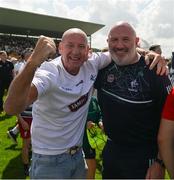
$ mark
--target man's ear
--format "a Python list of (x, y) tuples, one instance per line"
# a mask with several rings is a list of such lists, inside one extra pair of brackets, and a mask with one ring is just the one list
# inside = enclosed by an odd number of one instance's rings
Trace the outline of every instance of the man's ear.
[(109, 40), (108, 39), (107, 37), (107, 44)]
[(139, 42), (140, 38), (138, 37), (137, 36), (135, 42), (136, 40), (136, 46), (140, 45), (139, 44)]
[(87, 61), (90, 56), (92, 52), (90, 50), (89, 44), (86, 49), (86, 57), (85, 61)]
[(63, 50), (62, 43), (63, 42), (60, 42), (58, 46), (59, 54), (62, 54), (62, 48)]

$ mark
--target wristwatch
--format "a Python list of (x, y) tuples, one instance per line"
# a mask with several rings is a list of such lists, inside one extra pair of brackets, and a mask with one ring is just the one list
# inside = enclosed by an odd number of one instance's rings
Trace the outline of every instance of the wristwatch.
[(154, 161), (158, 163), (158, 165), (159, 163), (161, 167), (165, 168), (165, 164), (164, 164), (163, 160), (159, 159), (160, 158), (155, 158), (155, 160)]

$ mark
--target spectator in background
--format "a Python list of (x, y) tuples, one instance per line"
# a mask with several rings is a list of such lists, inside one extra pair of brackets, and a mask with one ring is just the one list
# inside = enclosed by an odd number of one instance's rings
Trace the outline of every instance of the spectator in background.
[(8, 57), (6, 51), (0, 51), (0, 113), (4, 112), (3, 111), (3, 97), (6, 89), (7, 91), (8, 89), (10, 84), (14, 76), (14, 67), (13, 63), (8, 60)]
[[(13, 140), (13, 142), (17, 144), (17, 136), (20, 130), (22, 141), (22, 159), (24, 170), (25, 177), (26, 176), (30, 175), (29, 174), (30, 156), (29, 156), (31, 148), (31, 139), (30, 130), (32, 119), (32, 105), (31, 105), (25, 109), (25, 111), (18, 115), (17, 116), (17, 123), (15, 127), (13, 127), (13, 129), (7, 131), (8, 136)], [(20, 62), (20, 66), (16, 70), (16, 75), (22, 71), (26, 64), (29, 58), (33, 51), (33, 49), (31, 48), (27, 48), (22, 52), (23, 61)]]
[(17, 36), (1, 35), (0, 36), (0, 40), (1, 44), (0, 45), (0, 49), (4, 49), (8, 54), (16, 57), (17, 56), (21, 54), (21, 52), (23, 52), (26, 48), (30, 47), (34, 47), (34, 45), (37, 39), (35, 38), (23, 37)]
[(172, 52), (171, 63), (170, 74), (174, 76), (174, 52)]
[(24, 62), (24, 59), (22, 54), (14, 66), (14, 71), (15, 77), (18, 73), (20, 68)]
[[(23, 60), (19, 62), (17, 63), (19, 64), (16, 64), (14, 69), (15, 76), (20, 72), (22, 71), (25, 66), (26, 63), (28, 59), (33, 51), (33, 48), (27, 48), (23, 51), (22, 56)], [(17, 122), (16, 126), (11, 129), (7, 131), (7, 134), (16, 145), (17, 143), (17, 136), (19, 132), (19, 126)]]
[[(95, 179), (96, 165), (96, 160), (95, 158), (96, 154), (95, 149), (93, 149), (90, 145), (86, 130), (85, 128), (85, 130), (83, 140), (83, 150), (85, 155), (85, 159), (88, 167), (87, 174), (87, 179)], [(89, 107), (88, 112), (87, 120), (86, 124), (86, 128), (90, 130), (92, 128), (96, 125), (103, 129), (103, 126), (101, 112), (98, 102), (95, 96), (92, 96)]]
[(18, 120), (19, 128), (22, 140), (22, 161), (24, 169), (24, 174), (27, 176), (29, 176), (30, 157), (31, 145), (31, 140), (30, 129), (32, 121), (32, 105), (30, 105), (30, 106), (26, 108), (24, 112), (23, 112), (19, 115), (17, 116)]
[(9, 61), (13, 63), (14, 66), (18, 61), (19, 60), (15, 57), (10, 57)]
[(162, 53), (161, 46), (157, 44), (153, 44), (155, 45), (151, 45), (149, 49), (151, 51), (157, 52), (156, 53), (161, 55)]
[[(30, 131), (32, 120), (32, 104), (26, 108), (21, 114), (17, 115), (18, 121), (18, 123), (16, 129), (19, 125), (19, 130), (21, 135), (22, 141), (22, 159), (24, 170), (24, 174), (27, 176), (29, 176), (30, 157), (31, 145), (31, 136)], [(20, 73), (24, 68), (27, 62), (33, 51), (33, 49), (31, 48), (26, 48), (23, 53), (24, 59), (23, 63), (20, 68), (18, 73)], [(8, 132), (11, 133), (13, 132)]]

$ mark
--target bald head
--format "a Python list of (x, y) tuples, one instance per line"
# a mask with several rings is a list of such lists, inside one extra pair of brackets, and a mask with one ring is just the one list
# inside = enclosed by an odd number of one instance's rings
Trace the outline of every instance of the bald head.
[(140, 38), (136, 37), (136, 33), (134, 29), (129, 23), (125, 22), (119, 22), (113, 26), (110, 31), (108, 35), (108, 40), (107, 38), (108, 43), (109, 51), (113, 60), (119, 65), (125, 65), (132, 64), (136, 62), (138, 58), (138, 55), (136, 49), (137, 44)]
[(134, 26), (131, 26), (128, 22), (124, 22), (123, 21), (116, 23), (111, 29), (109, 32), (108, 37), (108, 39), (111, 35), (114, 30), (115, 32), (115, 29), (122, 28), (126, 29), (132, 33), (132, 36), (133, 34), (136, 38), (136, 33), (133, 27)]
[(80, 68), (83, 64), (88, 59), (88, 55), (89, 49), (87, 37), (86, 33), (80, 29), (76, 28), (72, 28), (66, 31), (65, 31), (62, 37), (62, 41), (59, 44), (59, 53), (61, 54), (61, 58), (63, 65), (67, 72), (73, 75), (75, 75), (79, 72)]
[(72, 28), (70, 29), (69, 29), (63, 33), (62, 40), (62, 42), (68, 37), (71, 35), (76, 34), (81, 36), (84, 37), (85, 41), (86, 39), (86, 43), (88, 43), (87, 36), (85, 32), (78, 28)]

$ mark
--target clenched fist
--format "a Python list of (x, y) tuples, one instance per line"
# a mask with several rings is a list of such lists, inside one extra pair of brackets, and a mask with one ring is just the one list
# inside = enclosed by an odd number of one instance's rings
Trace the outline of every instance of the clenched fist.
[(56, 46), (52, 38), (51, 38), (44, 36), (40, 36), (40, 37), (37, 42), (33, 52), (31, 56), (29, 61), (31, 62), (31, 60), (33, 64), (37, 66), (40, 66), (46, 59), (52, 55), (54, 55), (56, 52)]

